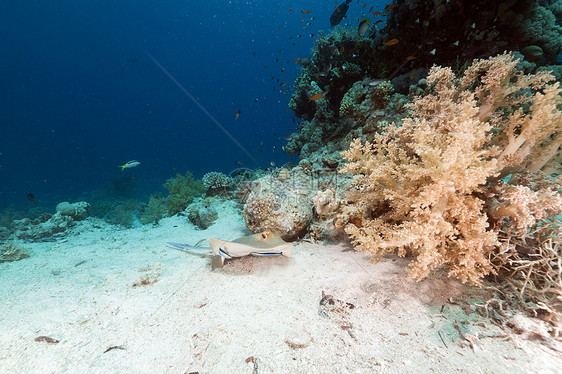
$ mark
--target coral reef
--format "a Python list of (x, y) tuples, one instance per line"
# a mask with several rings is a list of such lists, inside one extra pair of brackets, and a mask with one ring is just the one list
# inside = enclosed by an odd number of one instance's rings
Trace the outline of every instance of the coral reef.
[(139, 223), (137, 219), (137, 215), (140, 211), (142, 207), (141, 203), (134, 199), (129, 199), (115, 204), (114, 204), (104, 217), (107, 222), (111, 224), (116, 225), (127, 227), (131, 227)]
[(335, 212), (339, 208), (339, 203), (336, 198), (336, 193), (334, 189), (330, 189), (323, 191), (318, 191), (316, 195), (312, 199), (314, 206), (314, 210), (319, 217), (326, 217)]
[[(558, 55), (562, 49), (562, 16), (560, 13), (560, 5), (558, 0), (548, 0), (543, 3), (537, 1), (526, 14), (525, 18), (521, 20), (522, 38), (519, 48), (523, 53), (527, 50), (526, 57), (536, 58), (539, 62), (546, 61), (552, 63), (556, 61)], [(520, 48), (526, 44), (526, 48)]]
[(291, 241), (302, 237), (307, 233), (312, 217), (311, 190), (308, 185), (309, 179), (304, 174), (293, 171), (290, 180), (281, 181), (272, 174), (263, 177), (251, 183), (251, 190), (247, 197), (242, 213), (245, 219), (246, 225), (251, 232), (259, 232), (267, 230), (277, 234), (287, 241)]
[[(413, 254), (417, 260), (412, 264), (411, 275), (419, 280), (442, 265), (453, 276), (464, 282), (480, 284), (484, 275), (494, 272), (489, 257), (499, 244), (496, 231), (490, 229), (486, 207), (493, 186), (509, 174), (527, 171), (536, 172), (558, 153), (562, 138), (562, 113), (556, 108), (561, 102), (558, 83), (548, 84), (553, 79), (548, 73), (526, 75), (516, 70), (517, 62), (508, 53), (489, 59), (475, 60), (462, 77), (457, 79), (450, 68), (432, 67), (427, 82), (431, 89), (427, 95), (416, 98), (410, 106), (412, 116), (376, 135), (373, 142), (362, 143), (357, 138), (343, 156), (350, 162), (342, 169), (355, 175), (348, 199), (356, 213), (360, 213), (362, 219), (359, 225), (349, 222), (345, 228), (357, 249), (373, 254), (378, 259), (385, 253), (397, 251), (399, 255)], [(538, 193), (549, 202), (548, 207), (555, 206), (559, 198), (558, 193), (547, 188)], [(520, 212), (516, 209), (495, 209), (500, 221)], [(519, 227), (528, 227), (531, 220), (528, 216), (518, 221)], [(536, 199), (517, 199), (518, 204), (527, 205)], [(546, 209), (544, 200), (539, 209)], [(551, 216), (557, 212), (552, 211), (544, 214)]]
[[(509, 50), (526, 50), (526, 58), (545, 64), (554, 64), (562, 48), (562, 18), (560, 14), (558, 0), (535, 1), (493, 0), (483, 2), (457, 1), (414, 1), (397, 1), (397, 6), (389, 11), (385, 26), (377, 35), (371, 35), (380, 61), (393, 76), (405, 73), (417, 67), (430, 66), (434, 64), (453, 66), (478, 58), (487, 57)], [(389, 39), (396, 39), (400, 42), (395, 46), (383, 45)]]
[(233, 182), (232, 178), (220, 172), (209, 172), (204, 175), (202, 179), (203, 184), (207, 190), (207, 196), (223, 195), (227, 193), (230, 186), (232, 186)]
[(66, 231), (76, 223), (71, 216), (61, 214), (58, 212), (52, 216), (46, 215), (33, 220), (26, 218), (14, 221), (14, 231), (11, 235), (15, 238), (21, 239), (42, 240), (52, 240), (56, 235), (64, 233)]
[(177, 174), (175, 178), (171, 178), (165, 181), (164, 187), (170, 192), (166, 199), (168, 206), (168, 214), (173, 215), (182, 211), (193, 201), (195, 197), (201, 196), (204, 192), (205, 188), (202, 182), (194, 179), (192, 174), (188, 171), (185, 175)]
[[(537, 220), (525, 237), (515, 236), (509, 229), (500, 231), (501, 245), (491, 258), (491, 262), (497, 275), (496, 280), (501, 281), (501, 291), (500, 297), (515, 307), (520, 308), (532, 316), (537, 316), (546, 321), (556, 323), (560, 323), (559, 317), (562, 316), (562, 276), (560, 263), (562, 256), (562, 223), (560, 218), (552, 220)], [(562, 335), (562, 331), (559, 325), (558, 330), (558, 336)]]
[(142, 212), (139, 218), (140, 222), (144, 224), (152, 224), (150, 223), (158, 224), (159, 220), (167, 215), (168, 209), (168, 205), (166, 200), (158, 195), (154, 195), (150, 196), (148, 203)]
[(72, 204), (65, 201), (60, 203), (56, 207), (56, 212), (64, 216), (69, 216), (76, 220), (82, 220), (86, 218), (90, 209), (90, 204), (84, 201), (73, 203)]
[(217, 220), (218, 216), (216, 209), (212, 205), (216, 199), (214, 198), (206, 198), (199, 201), (194, 202), (187, 207), (186, 211), (189, 221), (199, 228), (203, 230), (208, 228)]

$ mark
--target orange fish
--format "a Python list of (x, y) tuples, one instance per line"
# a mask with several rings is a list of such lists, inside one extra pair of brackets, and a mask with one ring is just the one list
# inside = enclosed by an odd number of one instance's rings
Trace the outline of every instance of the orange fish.
[(378, 11), (376, 11), (372, 13), (374, 14), (372, 15), (377, 16), (382, 14), (382, 12)]
[(312, 13), (311, 12), (311, 10), (301, 10), (301, 13), (306, 14)]
[(416, 59), (416, 57), (414, 56), (407, 56), (406, 59), (407, 61), (411, 61)]
[(297, 58), (295, 62), (297, 64), (299, 64), (300, 60), (300, 58)]
[(292, 11), (292, 8), (290, 6), (289, 11)]
[(416, 74), (416, 70), (413, 70), (410, 76), (410, 80), (413, 80)]
[(315, 101), (320, 99), (324, 97), (324, 95), (322, 94), (316, 94), (312, 96), (307, 100), (311, 101)]
[(366, 3), (364, 3), (362, 7), (363, 10), (366, 6)]
[(391, 46), (396, 44), (400, 41), (397, 39), (392, 39), (384, 43), (385, 46)]
[(344, 46), (342, 46), (339, 51), (341, 53), (345, 52), (344, 51)]
[(399, 5), (395, 2), (392, 3), (384, 8), (385, 11), (388, 11), (398, 6)]

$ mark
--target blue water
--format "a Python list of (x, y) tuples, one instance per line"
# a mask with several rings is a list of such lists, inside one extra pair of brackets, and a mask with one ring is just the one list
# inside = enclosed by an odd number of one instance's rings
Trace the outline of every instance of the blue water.
[[(134, 176), (138, 199), (160, 191), (165, 179), (189, 170), (198, 178), (208, 171), (229, 172), (237, 167), (264, 168), (299, 160), (283, 153), (280, 147), (286, 143), (282, 138), (296, 129), (287, 105), (291, 95), (280, 83), (292, 86), (299, 73), (296, 58), (308, 57), (319, 30), (330, 31), (329, 17), (335, 7), (334, 1), (154, 1), (138, 0), (102, 1), (58, 0), (54, 2), (36, 1), (3, 1), (0, 6), (0, 91), (0, 209), (42, 206), (51, 209), (62, 200), (78, 200), (122, 175)], [(242, 146), (237, 145), (184, 94), (147, 55), (152, 55)], [(354, 1), (344, 22), (355, 28), (362, 13), (374, 6), (378, 10), (385, 6), (381, 1), (367, 2), (366, 8)], [(141, 161), (140, 167), (122, 171), (116, 167), (132, 159)], [(26, 197), (27, 193), (35, 194), (35, 206)], [(241, 114), (237, 121), (233, 116), (240, 108)], [(312, 10), (304, 15), (300, 10)]]

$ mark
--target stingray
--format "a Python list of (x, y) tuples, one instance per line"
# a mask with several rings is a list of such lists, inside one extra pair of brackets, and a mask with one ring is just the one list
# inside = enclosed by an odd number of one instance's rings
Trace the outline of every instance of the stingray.
[(232, 241), (228, 241), (212, 238), (208, 239), (210, 247), (199, 247), (181, 243), (167, 242), (172, 248), (190, 253), (203, 250), (209, 251), (208, 257), (210, 257), (212, 269), (224, 267), (224, 260), (250, 255), (255, 256), (273, 256), (282, 255), (290, 258), (292, 254), (292, 243), (287, 243), (279, 236), (269, 231), (265, 231), (254, 235), (244, 236)]

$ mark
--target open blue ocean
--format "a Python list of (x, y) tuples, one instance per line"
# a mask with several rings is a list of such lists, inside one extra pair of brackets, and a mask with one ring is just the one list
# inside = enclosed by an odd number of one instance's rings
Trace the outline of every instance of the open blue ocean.
[[(284, 137), (296, 129), (288, 103), (293, 83), (300, 71), (296, 58), (308, 57), (319, 31), (330, 32), (329, 18), (335, 7), (334, 1), (180, 1), (158, 2), (141, 0), (101, 1), (63, 0), (51, 3), (41, 1), (3, 2), (0, 6), (0, 91), (0, 210), (7, 208), (21, 210), (31, 208), (52, 211), (58, 202), (83, 199), (126, 176), (135, 199), (146, 200), (150, 194), (162, 191), (166, 179), (189, 170), (198, 178), (210, 171), (229, 172), (239, 167), (264, 168), (299, 160), (283, 153)], [(366, 9), (353, 2), (343, 23), (356, 24)], [(122, 171), (119, 166), (137, 159), (141, 166)], [(367, 5), (381, 8), (385, 3), (373, 1)], [(28, 194), (34, 195), (34, 203), (27, 198)]]

